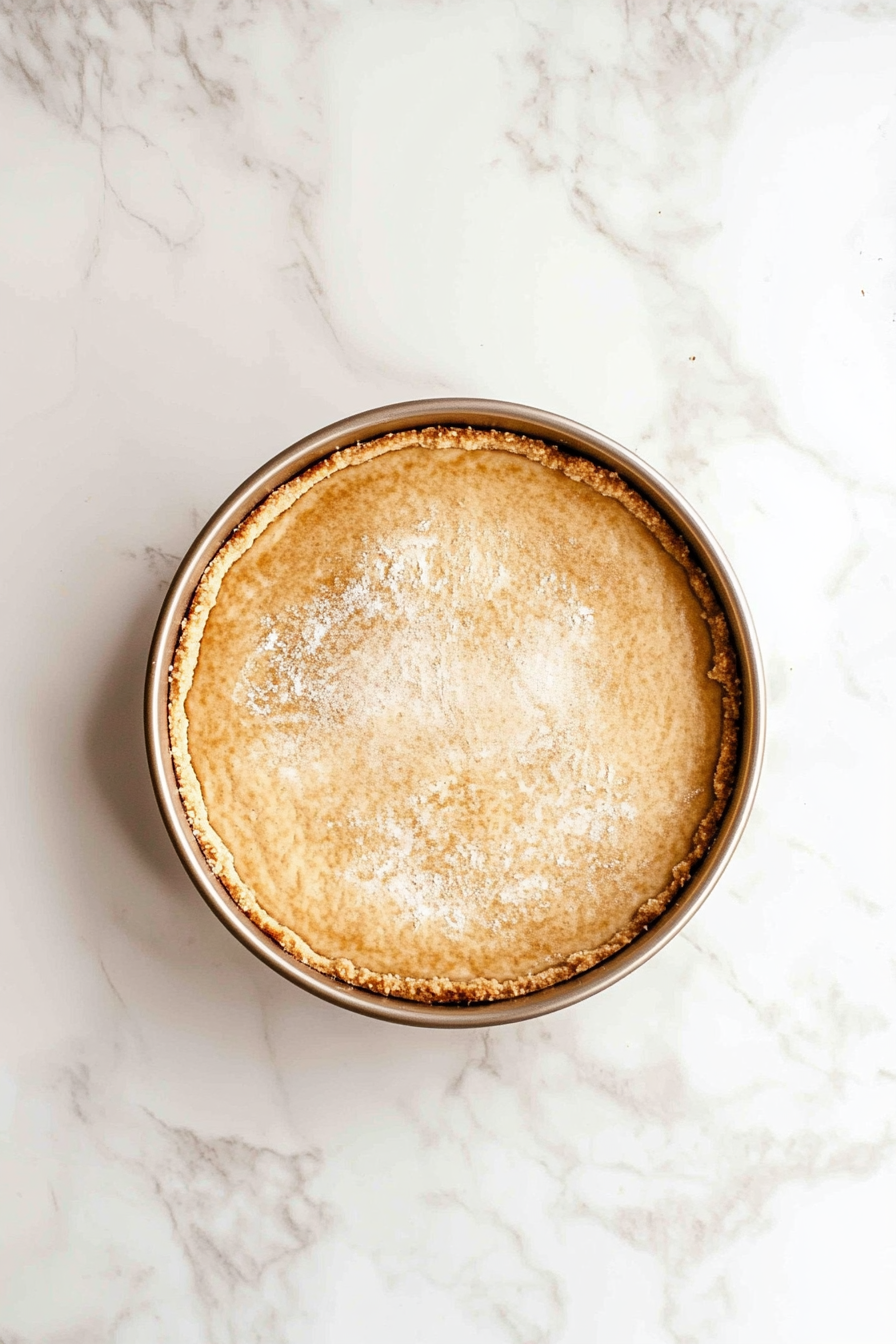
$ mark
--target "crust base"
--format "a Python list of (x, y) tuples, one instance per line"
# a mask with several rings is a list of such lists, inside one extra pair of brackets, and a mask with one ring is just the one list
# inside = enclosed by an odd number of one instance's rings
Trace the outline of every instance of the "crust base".
[[(275, 490), (238, 526), (210, 562), (199, 583), (182, 626), (169, 677), (169, 730), (171, 751), (181, 797), (192, 828), (211, 870), (250, 919), (294, 957), (320, 972), (369, 991), (418, 1002), (464, 1004), (509, 999), (544, 989), (584, 972), (620, 951), (656, 920), (684, 887), (712, 845), (729, 800), (735, 779), (741, 697), (740, 680), (727, 622), (709, 581), (693, 559), (684, 540), (656, 509), (615, 473), (535, 439), (503, 431), (436, 426), (389, 435), (341, 449)], [(271, 523), (315, 485), (342, 469), (406, 447), (496, 450), (517, 454), (588, 486), (623, 505), (683, 569), (708, 626), (714, 661), (709, 676), (722, 687), (722, 722), (720, 748), (712, 783), (713, 803), (694, 832), (689, 852), (674, 867), (669, 885), (639, 907), (633, 917), (606, 942), (571, 954), (549, 968), (508, 980), (424, 978), (378, 972), (344, 959), (321, 956), (292, 929), (273, 919), (238, 875), (232, 854), (211, 825), (201, 787), (190, 754), (186, 699), (191, 689), (205, 627), (227, 572)]]

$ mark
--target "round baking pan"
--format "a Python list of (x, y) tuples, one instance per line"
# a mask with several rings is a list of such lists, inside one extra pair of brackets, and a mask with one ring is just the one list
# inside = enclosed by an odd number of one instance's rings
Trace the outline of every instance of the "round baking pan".
[[(523, 1021), (574, 1004), (624, 978), (661, 949), (693, 916), (722, 874), (744, 830), (757, 788), (764, 742), (765, 696), (760, 655), (751, 617), (733, 572), (715, 540), (679, 493), (642, 460), (602, 434), (553, 413), (507, 402), (454, 398), (411, 401), (379, 408), (342, 420), (306, 437), (262, 466), (229, 497), (198, 535), (183, 560), (167, 593), (152, 640), (145, 688), (145, 729), (150, 770), (160, 810), (180, 859), (204, 899), (233, 934), (271, 968), (304, 989), (344, 1008), (400, 1024), (439, 1027), (479, 1027)], [(246, 515), (275, 488), (340, 447), (396, 431), (437, 424), (504, 429), (543, 439), (615, 471), (652, 502), (686, 540), (725, 609), (739, 665), (743, 696), (737, 774), (732, 796), (713, 845), (687, 886), (654, 924), (616, 955), (571, 979), (544, 990), (509, 1000), (465, 1005), (416, 1003), (356, 988), (316, 971), (290, 955), (246, 916), (211, 871), (192, 832), (179, 795), (169, 746), (168, 723), (169, 674), (176, 642), (194, 592), (207, 564)]]

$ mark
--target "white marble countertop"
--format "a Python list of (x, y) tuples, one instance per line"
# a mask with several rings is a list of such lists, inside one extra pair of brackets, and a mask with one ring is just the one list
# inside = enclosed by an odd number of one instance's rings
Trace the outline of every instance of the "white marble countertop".
[[(0, 6), (0, 308), (4, 501), (4, 915), (0, 1092), (0, 1339), (5, 1344), (345, 1344), (358, 1338), (472, 1344), (891, 1344), (895, 1334), (893, 785), (891, 712), (896, 406), (896, 179), (893, 130), (896, 2), (492, 0), (420, 3), (13, 0)], [(494, 396), (546, 407), (589, 423), (645, 456), (694, 502), (735, 564), (758, 624), (770, 689), (770, 737), (758, 806), (730, 870), (688, 929), (635, 976), (582, 1006), (516, 1028), (440, 1033), (376, 1024), (320, 1003), (268, 972), (215, 921), (181, 870), (156, 813), (144, 763), (140, 716), (143, 661), (165, 584), (200, 523), (254, 467), (308, 431), (374, 404), (436, 394)]]

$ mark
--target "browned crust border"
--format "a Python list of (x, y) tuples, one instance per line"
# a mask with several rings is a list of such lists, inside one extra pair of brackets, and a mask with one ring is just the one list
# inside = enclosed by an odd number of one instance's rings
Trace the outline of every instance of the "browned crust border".
[[(714, 840), (733, 788), (736, 770), (741, 693), (737, 662), (726, 617), (706, 576), (693, 559), (685, 540), (648, 501), (614, 472), (538, 440), (506, 431), (440, 426), (397, 432), (340, 449), (271, 492), (235, 529), (209, 563), (200, 580), (182, 625), (169, 676), (169, 738), (179, 791), (190, 824), (210, 868), (240, 908), (290, 954), (316, 970), (356, 986), (385, 995), (426, 1003), (472, 1003), (514, 998), (555, 985), (589, 969), (621, 950), (658, 918), (688, 881)], [(505, 981), (483, 978), (460, 982), (443, 977), (419, 978), (376, 972), (345, 959), (331, 959), (318, 954), (294, 931), (272, 919), (237, 873), (232, 855), (209, 822), (201, 787), (190, 757), (185, 703), (192, 683), (205, 626), (227, 572), (271, 522), (320, 481), (339, 470), (402, 448), (409, 447), (487, 449), (513, 452), (588, 485), (625, 506), (684, 569), (709, 627), (715, 659), (709, 675), (723, 688), (723, 718), (720, 751), (714, 775), (714, 803), (694, 832), (690, 852), (672, 869), (672, 879), (665, 889), (642, 905), (628, 923), (600, 947), (575, 953), (546, 970)]]

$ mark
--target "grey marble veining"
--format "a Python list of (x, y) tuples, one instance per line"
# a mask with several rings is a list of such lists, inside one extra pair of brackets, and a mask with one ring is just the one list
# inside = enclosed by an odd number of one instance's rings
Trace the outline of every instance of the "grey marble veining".
[[(896, 178), (893, 153), (896, 4), (784, 3), (295, 3), (5, 3), (0, 3), (0, 335), (3, 351), (5, 842), (0, 1089), (0, 1339), (5, 1344), (290, 1344), (412, 1334), (430, 1344), (579, 1344), (601, 1338), (635, 1344), (889, 1344), (894, 1335), (894, 883), (890, 856), (896, 399)], [(157, 816), (143, 762), (139, 703), (146, 648), (164, 587), (200, 523), (247, 473), (305, 432), (370, 405), (440, 392), (513, 398), (583, 419), (644, 455), (697, 505), (735, 564), (758, 623), (770, 688), (770, 738), (759, 804), (732, 866), (689, 929), (647, 967), (594, 1001), (522, 1027), (447, 1034), (399, 1029), (341, 1014), (275, 979), (216, 924), (182, 874)]]

